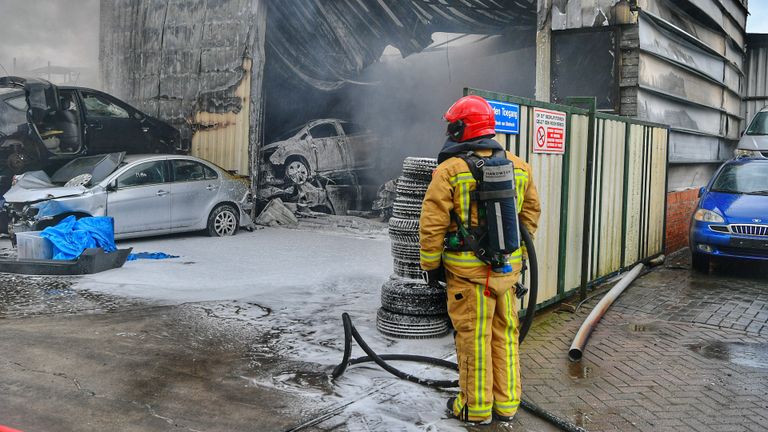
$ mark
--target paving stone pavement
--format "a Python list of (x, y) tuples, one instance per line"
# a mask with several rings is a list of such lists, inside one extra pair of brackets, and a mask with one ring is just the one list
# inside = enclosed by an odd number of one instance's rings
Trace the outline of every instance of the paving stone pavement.
[(575, 313), (563, 312), (543, 314), (533, 327), (521, 350), (524, 397), (592, 431), (768, 431), (768, 282), (763, 269), (753, 269), (740, 265), (731, 270), (724, 266), (708, 277), (690, 272), (684, 253), (668, 259), (664, 268), (654, 270), (639, 278), (606, 314), (589, 340), (582, 361), (574, 363), (568, 361), (567, 352), (576, 331), (601, 296), (588, 302)]

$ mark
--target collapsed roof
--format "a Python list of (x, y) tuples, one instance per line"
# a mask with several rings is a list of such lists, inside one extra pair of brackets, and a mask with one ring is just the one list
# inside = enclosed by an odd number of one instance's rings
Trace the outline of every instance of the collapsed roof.
[(321, 90), (334, 90), (349, 82), (354, 82), (361, 71), (379, 58), (387, 45), (395, 46), (404, 57), (421, 51), (432, 43), (431, 35), (435, 32), (485, 34), (499, 34), (508, 28), (534, 26), (536, 19), (536, 0), (337, 0), (333, 1), (309, 0), (269, 2), (267, 18), (267, 66), (284, 77)]

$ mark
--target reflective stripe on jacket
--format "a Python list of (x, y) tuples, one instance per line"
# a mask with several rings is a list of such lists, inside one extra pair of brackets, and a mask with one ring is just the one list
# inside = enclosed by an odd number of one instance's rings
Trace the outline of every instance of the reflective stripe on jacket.
[[(446, 234), (457, 230), (456, 224), (451, 219), (451, 212), (455, 212), (465, 226), (469, 226), (470, 217), (472, 226), (478, 226), (477, 203), (470, 199), (471, 193), (478, 186), (465, 161), (457, 157), (452, 157), (440, 164), (434, 172), (423, 203), (420, 221), (420, 249), (421, 267), (427, 271), (437, 268), (442, 260), (449, 271), (464, 277), (486, 277), (487, 265), (476, 257), (473, 252), (454, 252), (444, 251), (444, 241)], [(538, 194), (532, 179), (531, 166), (510, 152), (506, 152), (506, 157), (514, 163), (517, 197), (517, 203), (520, 223), (527, 227), (532, 236), (535, 233), (540, 215), (540, 206)], [(508, 260), (515, 270), (520, 270), (523, 252), (519, 249), (508, 256)], [(486, 158), (492, 155), (492, 150), (480, 150), (475, 153)]]

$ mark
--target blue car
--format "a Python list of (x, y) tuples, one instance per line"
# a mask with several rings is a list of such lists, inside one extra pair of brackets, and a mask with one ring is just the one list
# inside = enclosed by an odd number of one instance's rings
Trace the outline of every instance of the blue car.
[(768, 262), (768, 159), (743, 157), (723, 163), (707, 186), (701, 189), (698, 207), (691, 221), (690, 241), (693, 270), (708, 273), (710, 261), (713, 257), (726, 257), (757, 261)]

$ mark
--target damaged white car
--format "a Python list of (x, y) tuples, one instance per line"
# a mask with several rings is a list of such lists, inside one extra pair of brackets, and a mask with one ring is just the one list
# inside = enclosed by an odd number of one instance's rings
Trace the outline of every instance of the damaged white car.
[(328, 176), (341, 172), (359, 171), (374, 168), (377, 159), (376, 155), (379, 145), (371, 133), (352, 123), (336, 119), (318, 119), (285, 133), (274, 142), (264, 147), (262, 151), (263, 157), (271, 163), (284, 178), (295, 184), (303, 184), (317, 174)]
[(33, 231), (54, 225), (67, 216), (109, 216), (114, 218), (116, 239), (159, 235), (179, 232), (205, 230), (211, 236), (223, 236), (234, 235), (240, 227), (252, 227), (252, 221), (249, 214), (254, 205), (248, 186), (244, 182), (212, 163), (193, 157), (177, 155), (126, 155), (122, 152), (80, 158), (73, 160), (50, 176), (41, 171), (29, 172), (17, 177), (13, 186), (4, 196), (5, 204), (3, 209), (9, 217), (9, 233)]

